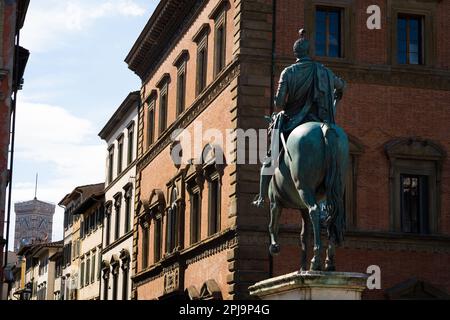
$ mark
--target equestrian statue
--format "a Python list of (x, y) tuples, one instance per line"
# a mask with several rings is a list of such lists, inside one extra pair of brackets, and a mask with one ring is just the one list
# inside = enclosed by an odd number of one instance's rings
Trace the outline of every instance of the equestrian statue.
[(349, 153), (348, 137), (342, 128), (335, 124), (336, 107), (343, 94), (346, 84), (329, 69), (309, 57), (309, 42), (306, 38), (304, 29), (300, 29), (300, 37), (294, 44), (295, 63), (285, 69), (281, 74), (278, 88), (274, 104), (283, 111), (271, 116), (270, 132), (271, 146), (261, 169), (260, 192), (252, 204), (258, 207), (263, 207), (267, 197), (270, 203), (270, 253), (275, 256), (280, 250), (278, 242), (279, 218), (283, 208), (297, 209), (301, 212), (302, 218), (301, 247), (301, 271), (308, 271), (307, 261), (308, 241), (312, 233), (314, 237), (313, 257), (308, 270), (315, 271), (323, 270), (321, 260), (321, 230), (326, 229), (328, 237), (328, 245), (324, 271), (335, 271), (335, 245), (342, 244), (345, 225), (345, 216), (343, 200)]

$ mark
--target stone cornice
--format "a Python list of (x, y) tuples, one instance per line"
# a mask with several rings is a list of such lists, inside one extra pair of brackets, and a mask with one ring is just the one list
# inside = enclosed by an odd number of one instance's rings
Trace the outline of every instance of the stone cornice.
[[(434, 252), (450, 254), (450, 235), (424, 235), (393, 232), (369, 231), (346, 231), (343, 247), (345, 248), (370, 250), (399, 251)], [(296, 241), (301, 230), (299, 227), (290, 227), (280, 226), (280, 236), (294, 237)]]
[(141, 172), (153, 159), (172, 143), (171, 135), (176, 129), (185, 128), (199, 116), (219, 95), (240, 73), (240, 67), (238, 59), (235, 59), (204, 91), (194, 102), (190, 107), (185, 110), (175, 122), (171, 124), (169, 128), (164, 133), (142, 156), (138, 161), (137, 166), (137, 173)]
[(135, 287), (140, 286), (162, 276), (167, 272), (171, 271), (174, 267), (178, 267), (194, 263), (223, 251), (231, 248), (237, 245), (236, 229), (227, 229), (204, 240), (194, 245), (170, 255), (167, 256), (157, 263), (145, 270), (133, 276), (132, 279)]
[[(333, 70), (333, 72), (348, 82), (353, 83), (363, 83), (387, 86), (404, 87), (450, 91), (450, 71), (436, 68), (432, 68), (425, 66), (402, 66), (380, 65), (355, 64), (343, 61), (321, 61), (320, 59), (316, 60)], [(293, 64), (295, 59), (286, 57), (279, 57), (276, 62), (279, 73), (283, 67)]]
[(135, 72), (140, 77), (143, 82), (148, 79), (156, 67), (160, 66), (160, 62), (166, 58), (167, 54), (174, 45), (179, 42), (179, 39), (192, 24), (192, 20), (195, 19), (207, 2), (206, 0), (162, 0), (159, 4), (125, 60), (131, 70)]

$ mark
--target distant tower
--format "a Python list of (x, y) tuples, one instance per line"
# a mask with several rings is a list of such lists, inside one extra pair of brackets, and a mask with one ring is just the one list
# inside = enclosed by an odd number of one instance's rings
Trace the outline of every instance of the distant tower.
[(21, 246), (33, 243), (34, 242), (52, 242), (52, 234), (53, 216), (55, 212), (55, 205), (38, 200), (36, 198), (32, 200), (15, 204), (16, 221), (15, 224), (15, 233), (14, 250), (17, 251)]

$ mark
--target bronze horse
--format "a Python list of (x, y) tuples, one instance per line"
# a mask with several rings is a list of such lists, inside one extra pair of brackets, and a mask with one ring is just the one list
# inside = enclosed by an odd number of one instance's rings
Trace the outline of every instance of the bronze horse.
[[(343, 199), (349, 154), (349, 147), (348, 138), (343, 129), (336, 125), (328, 125), (318, 122), (307, 122), (294, 129), (289, 136), (286, 144), (288, 152), (282, 152), (279, 159), (279, 165), (272, 177), (269, 188), (270, 212), (271, 219), (269, 227), (270, 235), (270, 253), (275, 256), (280, 250), (278, 243), (279, 217), (283, 208), (293, 208), (301, 211), (302, 219), (301, 245), (302, 249), (301, 260), (301, 271), (307, 270), (307, 246), (311, 233), (311, 225), (313, 230), (314, 240), (314, 255), (311, 261), (310, 270), (322, 270), (321, 255), (321, 231), (322, 227), (326, 228), (329, 240), (325, 265), (325, 271), (335, 271), (335, 261), (334, 257), (335, 245), (342, 243), (345, 224), (345, 216)], [(320, 203), (326, 199), (326, 210), (320, 209)]]

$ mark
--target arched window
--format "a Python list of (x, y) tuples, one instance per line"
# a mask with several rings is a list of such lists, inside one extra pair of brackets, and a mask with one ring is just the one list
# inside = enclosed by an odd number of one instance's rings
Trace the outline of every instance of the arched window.
[(166, 235), (167, 233), (166, 240), (166, 253), (172, 253), (177, 245), (177, 224), (178, 206), (177, 202), (178, 198), (178, 191), (175, 185), (172, 189), (170, 197), (170, 205), (167, 211), (167, 228)]
[(222, 184), (222, 179), (225, 162), (223, 151), (218, 145), (207, 144), (203, 150), (202, 155), (202, 163), (203, 173), (208, 185), (208, 236), (210, 236), (221, 231), (222, 219), (221, 220)]

